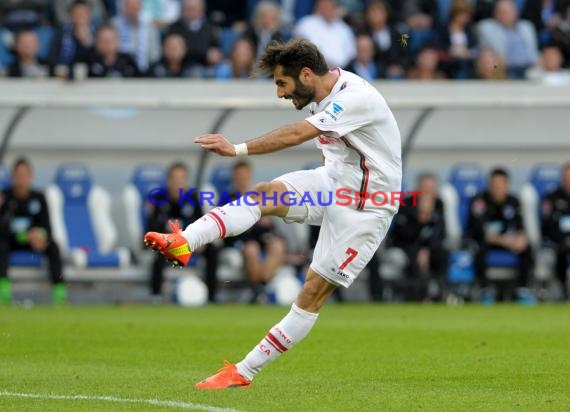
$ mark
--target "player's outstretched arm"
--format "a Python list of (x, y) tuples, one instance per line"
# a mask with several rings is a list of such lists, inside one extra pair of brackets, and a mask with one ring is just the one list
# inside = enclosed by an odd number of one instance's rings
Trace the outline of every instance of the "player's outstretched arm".
[[(247, 154), (260, 154), (273, 152), (301, 144), (319, 135), (322, 132), (307, 121), (303, 121), (295, 124), (287, 125), (266, 134), (260, 137), (246, 142), (247, 148)], [(225, 156), (236, 156), (236, 147), (226, 139), (223, 135), (215, 134), (208, 134), (200, 136), (195, 139), (195, 143), (199, 144), (206, 150)]]

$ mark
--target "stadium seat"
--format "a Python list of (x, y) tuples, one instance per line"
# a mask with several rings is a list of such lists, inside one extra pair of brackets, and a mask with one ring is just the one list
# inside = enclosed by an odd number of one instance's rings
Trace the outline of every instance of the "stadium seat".
[(546, 195), (557, 188), (560, 184), (560, 166), (556, 164), (539, 164), (534, 167), (530, 174), (528, 182), (523, 185), (520, 195), (524, 225), (531, 245), (535, 253), (535, 278), (539, 280), (547, 280), (553, 277), (555, 261), (555, 256), (553, 251), (542, 247), (542, 243), (540, 213), (540, 200)]
[(451, 171), (448, 183), (444, 184), (441, 189), (441, 198), (445, 206), (444, 210), (446, 226), (446, 236), (449, 246), (452, 250), (450, 254), (450, 265), (448, 273), (448, 281), (453, 284), (470, 283), (474, 280), (475, 271), (473, 265), (473, 256), (467, 251), (461, 249), (463, 232), (467, 225), (469, 206), (472, 198), (478, 193), (485, 189), (485, 178), (484, 173), (480, 166), (473, 164), (460, 164), (453, 167)]
[(232, 165), (218, 165), (212, 170), (209, 181), (214, 187), (218, 194), (229, 193), (232, 189)]
[(39, 42), (38, 55), (41, 59), (47, 59), (49, 56), (51, 44), (53, 36), (53, 30), (51, 27), (43, 26), (35, 30)]
[(7, 167), (5, 166), (0, 164), (0, 190), (2, 190), (9, 186), (10, 182), (10, 173)]
[(166, 172), (165, 168), (159, 165), (149, 164), (138, 166), (134, 171), (130, 182), (125, 188), (123, 192), (123, 202), (127, 227), (131, 249), (136, 252), (140, 252), (143, 247), (142, 238), (147, 229), (148, 208), (149, 204), (147, 198), (150, 192), (156, 188), (166, 188)]
[(539, 247), (541, 242), (540, 213), (540, 201), (545, 195), (554, 190), (560, 185), (560, 166), (556, 164), (539, 164), (534, 167), (530, 174), (528, 182), (523, 185), (521, 192), (521, 204), (525, 228), (529, 237), (530, 242), (535, 249)]
[(231, 28), (224, 28), (221, 30), (220, 41), (220, 47), (225, 56), (230, 56), (234, 44), (238, 39), (240, 34)]
[(43, 263), (43, 257), (41, 254), (31, 251), (14, 251), (10, 253), (10, 260), (9, 267), (42, 267)]
[(103, 188), (93, 183), (89, 172), (83, 164), (64, 164), (57, 170), (55, 180), (46, 190), (46, 196), (50, 206), (50, 210), (53, 234), (61, 249), (63, 255), (69, 258), (73, 266), (80, 268), (93, 268), (97, 267), (114, 268), (127, 266), (130, 262), (130, 254), (126, 248), (114, 248), (117, 238), (117, 230), (111, 218), (111, 197)]
[(448, 23), (450, 10), (453, 0), (438, 0), (438, 14), (439, 24), (444, 25)]
[(6, 41), (6, 37), (8, 36), (8, 32), (4, 28), (0, 27), (0, 71), (6, 70), (9, 65), (13, 62), (14, 56), (10, 52), (7, 46)]
[(445, 207), (446, 235), (453, 249), (460, 246), (463, 232), (466, 227), (467, 223), (470, 201), (476, 194), (484, 190), (486, 179), (482, 170), (478, 165), (472, 164), (461, 164), (453, 167), (447, 184), (443, 185), (441, 191), (441, 197)]

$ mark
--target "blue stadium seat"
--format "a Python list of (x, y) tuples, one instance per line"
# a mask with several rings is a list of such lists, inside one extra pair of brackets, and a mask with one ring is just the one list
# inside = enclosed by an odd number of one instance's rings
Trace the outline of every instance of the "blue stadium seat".
[(14, 251), (10, 253), (10, 260), (9, 267), (42, 267), (43, 263), (43, 256), (37, 252), (31, 251)]
[(521, 191), (521, 203), (525, 229), (528, 235), (530, 242), (536, 250), (541, 246), (540, 200), (550, 192), (556, 189), (560, 184), (560, 167), (558, 164), (546, 163), (536, 165), (531, 172), (528, 181), (523, 187)]
[(486, 262), (489, 267), (498, 268), (512, 268), (517, 267), (519, 260), (517, 256), (513, 253), (508, 251), (502, 250), (488, 250), (486, 257)]
[(231, 53), (232, 47), (239, 37), (239, 33), (234, 30), (230, 28), (224, 28), (221, 30), (220, 43), (220, 47), (225, 56), (229, 56)]
[(232, 189), (232, 165), (218, 165), (212, 170), (209, 181), (214, 187), (218, 194), (229, 193)]
[(158, 188), (166, 188), (166, 170), (163, 166), (152, 164), (145, 164), (137, 167), (134, 171), (130, 182), (125, 188), (123, 192), (123, 201), (131, 248), (135, 251), (141, 250), (142, 246), (142, 238), (147, 229), (148, 210), (150, 205), (147, 198), (152, 190)]
[(48, 59), (50, 50), (51, 43), (54, 33), (53, 29), (51, 27), (43, 26), (36, 29), (35, 31), (38, 38), (39, 43), (38, 56), (42, 59)]
[(130, 264), (130, 252), (124, 248), (115, 248), (117, 237), (117, 230), (111, 218), (111, 197), (104, 189), (93, 183), (90, 173), (83, 164), (64, 164), (57, 170), (54, 184), (50, 185), (46, 191), (46, 195), (51, 209), (52, 225), (54, 237), (64, 254), (69, 256), (73, 265), (82, 268), (105, 267), (122, 267)]
[(449, 14), (451, 6), (453, 2), (453, 0), (438, 0), (438, 15), (439, 23), (443, 25), (448, 23), (449, 18)]
[(2, 190), (9, 186), (10, 182), (10, 173), (7, 167), (1, 164), (0, 165), (0, 190)]
[[(455, 231), (457, 229), (460, 236), (467, 225), (469, 206), (472, 198), (478, 193), (485, 189), (486, 178), (482, 169), (478, 165), (472, 164), (461, 164), (453, 167), (450, 173), (449, 182), (442, 190), (442, 195), (444, 202), (448, 203), (446, 207), (453, 216), (453, 220), (446, 217), (446, 223), (451, 225)], [(454, 196), (456, 199), (448, 199), (449, 195)]]
[(14, 58), (14, 57), (10, 52), (7, 47), (4, 41), (4, 37), (6, 33), (6, 31), (4, 28), (0, 27), (0, 69), (5, 68), (5, 69), (13, 62)]
[(460, 164), (453, 167), (451, 171), (448, 183), (443, 186), (440, 191), (442, 200), (445, 206), (444, 210), (446, 225), (446, 237), (452, 250), (450, 257), (450, 265), (448, 273), (448, 280), (452, 283), (471, 283), (474, 279), (473, 256), (467, 251), (461, 250), (463, 232), (467, 225), (469, 206), (472, 198), (478, 193), (484, 190), (486, 179), (483, 171), (480, 166), (473, 164)]

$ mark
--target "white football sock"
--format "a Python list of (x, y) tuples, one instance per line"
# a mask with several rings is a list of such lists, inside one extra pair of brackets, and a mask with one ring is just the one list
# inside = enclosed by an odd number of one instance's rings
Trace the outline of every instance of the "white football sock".
[(261, 209), (256, 205), (250, 206), (245, 203), (254, 204), (254, 200), (248, 198), (249, 202), (240, 202), (239, 205), (230, 203), (221, 207), (217, 207), (190, 225), (183, 231), (182, 235), (188, 242), (191, 251), (209, 243), (218, 238), (224, 238), (238, 235), (244, 232), (253, 226), (261, 217)]
[(311, 313), (304, 310), (293, 304), (289, 313), (276, 325), (272, 328), (255, 348), (240, 362), (236, 366), (239, 374), (250, 380), (264, 367), (307, 336), (317, 319), (319, 313)]

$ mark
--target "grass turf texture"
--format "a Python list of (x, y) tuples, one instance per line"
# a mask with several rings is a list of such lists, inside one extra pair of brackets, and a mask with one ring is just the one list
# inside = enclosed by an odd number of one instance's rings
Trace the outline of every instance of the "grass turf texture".
[[(224, 358), (235, 362), (241, 359), (272, 325), (286, 313), (287, 308), (226, 306), (189, 309), (170, 307), (68, 307), (0, 308), (0, 391), (43, 394), (104, 396), (181, 401), (246, 411), (273, 411), (486, 410), (568, 410), (570, 403), (570, 306), (466, 306), (462, 307), (418, 306), (331, 305), (325, 307), (316, 326), (308, 338), (259, 374), (251, 388), (208, 392), (195, 391), (194, 382), (210, 375), (220, 367)], [(138, 404), (121, 404), (98, 401), (24, 399), (0, 396), (0, 411), (51, 411), (133, 410), (140, 411), (175, 410), (175, 408)]]

